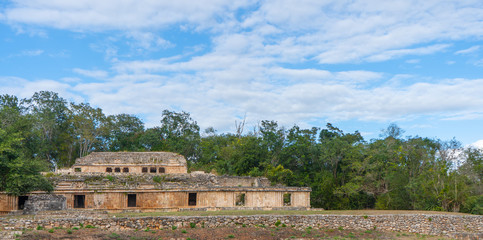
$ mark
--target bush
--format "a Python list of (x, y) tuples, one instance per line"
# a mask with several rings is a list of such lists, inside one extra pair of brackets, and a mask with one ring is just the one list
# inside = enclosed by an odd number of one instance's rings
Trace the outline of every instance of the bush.
[(47, 232), (51, 233), (54, 233), (54, 229), (51, 229)]
[(190, 223), (190, 228), (196, 228), (196, 223)]
[(478, 195), (480, 196), (473, 196), (468, 198), (465, 202), (462, 207), (461, 212), (469, 213), (479, 215), (483, 215), (483, 195)]
[(275, 226), (278, 227), (280, 224), (281, 226), (281, 222), (282, 221), (278, 220), (275, 222)]
[(39, 230), (43, 230), (45, 228), (43, 227), (39, 225), (38, 225), (36, 229)]
[(177, 228), (178, 227), (173, 225), (172, 228), (172, 230), (176, 230)]
[(153, 181), (157, 183), (161, 183), (162, 182), (162, 178), (159, 176), (154, 176), (153, 179)]
[(67, 234), (72, 234), (72, 230), (70, 229), (68, 229), (67, 232)]

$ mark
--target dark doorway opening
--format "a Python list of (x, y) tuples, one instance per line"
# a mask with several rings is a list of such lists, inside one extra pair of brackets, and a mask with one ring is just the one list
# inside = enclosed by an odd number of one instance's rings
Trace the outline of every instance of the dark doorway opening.
[(165, 168), (164, 167), (160, 167), (159, 169), (159, 173), (165, 173)]
[(189, 193), (188, 200), (188, 205), (191, 206), (196, 206), (197, 202), (197, 193)]
[(121, 169), (118, 167), (116, 167), (115, 170), (115, 172), (121, 172)]
[(28, 200), (28, 196), (19, 196), (18, 199), (18, 210), (23, 210), (25, 206), (26, 201)]
[(156, 167), (151, 167), (150, 169), (150, 173), (156, 173)]
[(143, 167), (142, 169), (142, 173), (147, 173), (148, 172), (148, 168), (147, 167)]
[(136, 207), (136, 194), (128, 194), (128, 207)]
[(85, 208), (85, 195), (74, 195), (74, 208)]
[(123, 167), (123, 172), (129, 172), (129, 168), (125, 167), (124, 169)]

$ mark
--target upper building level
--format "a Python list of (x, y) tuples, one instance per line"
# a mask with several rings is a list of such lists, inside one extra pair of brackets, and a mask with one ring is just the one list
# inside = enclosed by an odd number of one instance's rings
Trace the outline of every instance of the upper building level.
[(94, 152), (86, 156), (77, 159), (75, 164), (72, 167), (71, 172), (105, 173), (148, 173), (152, 174), (173, 173), (187, 173), (187, 166), (186, 159), (180, 154), (169, 152)]

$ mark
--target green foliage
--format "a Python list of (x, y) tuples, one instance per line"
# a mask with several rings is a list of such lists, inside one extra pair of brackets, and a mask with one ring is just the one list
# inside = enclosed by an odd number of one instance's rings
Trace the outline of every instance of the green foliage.
[(173, 225), (171, 228), (173, 229), (171, 230), (176, 230), (177, 228), (178, 227)]
[(228, 235), (228, 238), (234, 238), (236, 237), (232, 234)]
[(182, 229), (181, 233), (187, 233), (187, 230), (183, 229)]
[(463, 212), (475, 214), (479, 215), (483, 215), (483, 195), (478, 195), (480, 196), (473, 196), (469, 197), (463, 205), (462, 209), (461, 211)]
[(275, 226), (278, 227), (280, 224), (281, 226), (281, 222), (282, 221), (278, 220), (275, 222)]
[(163, 180), (164, 179), (160, 176), (153, 176), (153, 181), (157, 183), (161, 183)]
[[(202, 170), (219, 174), (266, 177), (274, 184), (311, 187), (311, 206), (326, 209), (413, 209), (447, 211), (460, 211), (477, 214), (482, 213), (483, 150), (474, 148), (464, 148), (455, 140), (446, 141), (417, 137), (402, 137), (404, 131), (395, 124), (391, 124), (381, 132), (380, 138), (366, 141), (359, 132), (347, 133), (329, 123), (323, 128), (317, 126), (305, 129), (296, 125), (287, 129), (278, 125), (276, 121), (264, 120), (250, 132), (243, 133), (244, 124), (237, 125), (236, 134), (219, 134), (211, 126), (201, 135), (197, 122), (187, 112), (162, 111), (160, 126), (144, 129), (144, 123), (137, 117), (129, 114), (105, 115), (101, 109), (93, 107), (86, 103), (69, 103), (55, 92), (42, 91), (35, 93), (30, 99), (19, 99), (14, 96), (0, 95), (0, 190), (15, 195), (21, 195), (35, 190), (52, 191), (52, 184), (39, 172), (60, 167), (70, 167), (76, 158), (84, 156), (93, 151), (172, 151), (184, 155), (188, 161), (189, 170)], [(163, 179), (156, 175), (152, 180), (159, 184)], [(48, 173), (46, 177), (52, 177), (54, 173)], [(107, 176), (111, 182), (115, 178)]]
[(196, 223), (190, 223), (190, 228), (196, 228)]
[(114, 177), (110, 175), (106, 175), (105, 178), (109, 180), (111, 182), (115, 181), (114, 180)]

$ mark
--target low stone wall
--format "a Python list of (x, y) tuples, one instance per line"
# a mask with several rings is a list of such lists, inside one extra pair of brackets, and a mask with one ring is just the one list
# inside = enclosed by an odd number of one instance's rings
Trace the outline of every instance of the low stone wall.
[(57, 227), (70, 228), (90, 225), (101, 229), (118, 230), (141, 229), (169, 229), (173, 226), (182, 227), (189, 227), (190, 223), (194, 223), (199, 227), (209, 228), (238, 226), (242, 225), (251, 226), (264, 225), (268, 227), (275, 227), (275, 223), (279, 221), (287, 227), (293, 227), (297, 229), (304, 229), (310, 227), (320, 229), (333, 229), (341, 227), (345, 229), (353, 229), (408, 232), (432, 235), (441, 235), (456, 238), (467, 238), (478, 239), (483, 237), (483, 216), (471, 215), (439, 215), (417, 214), (396, 214), (392, 215), (371, 215), (367, 216), (353, 215), (283, 215), (227, 216), (169, 216), (120, 218), (103, 216), (88, 216), (67, 218), (31, 219), (0, 218), (0, 229), (10, 230), (33, 229), (40, 225), (47, 229)]

